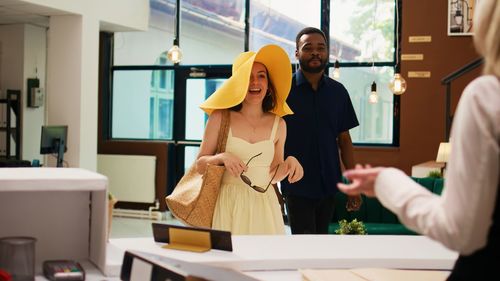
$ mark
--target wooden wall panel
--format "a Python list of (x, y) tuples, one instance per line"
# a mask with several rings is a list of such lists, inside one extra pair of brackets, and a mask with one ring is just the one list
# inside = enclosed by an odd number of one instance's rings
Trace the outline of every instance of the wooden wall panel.
[[(417, 1), (403, 0), (402, 7), (402, 31), (401, 50), (402, 54), (424, 54), (424, 61), (401, 61), (401, 72), (408, 84), (408, 88), (401, 98), (400, 148), (396, 149), (355, 147), (355, 160), (359, 163), (367, 163), (385, 166), (394, 166), (410, 174), (411, 166), (420, 163), (435, 159), (439, 143), (445, 139), (445, 86), (441, 85), (442, 78), (479, 57), (474, 49), (471, 36), (447, 36), (447, 1), (423, 0)], [(454, 112), (461, 93), (466, 85), (476, 77), (480, 75), (481, 69), (477, 69), (455, 81), (452, 85), (452, 112)], [(408, 36), (432, 36), (432, 43), (409, 43)], [(431, 78), (408, 78), (408, 71), (431, 71)]]

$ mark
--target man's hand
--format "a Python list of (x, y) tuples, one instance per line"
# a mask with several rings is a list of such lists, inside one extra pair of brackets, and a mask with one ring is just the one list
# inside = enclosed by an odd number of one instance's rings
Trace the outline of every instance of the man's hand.
[(354, 196), (348, 196), (348, 199), (346, 205), (346, 210), (350, 212), (353, 211), (358, 211), (363, 203), (361, 195), (356, 195)]

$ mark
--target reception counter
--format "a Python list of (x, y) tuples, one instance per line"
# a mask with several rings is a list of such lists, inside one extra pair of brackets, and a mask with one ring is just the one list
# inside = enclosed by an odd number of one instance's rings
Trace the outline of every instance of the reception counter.
[(43, 261), (58, 259), (72, 259), (93, 264), (101, 271), (105, 270), (106, 257), (107, 185), (107, 178), (99, 174), (82, 169), (72, 168), (0, 168), (0, 237), (13, 236), (28, 236), (37, 238), (35, 246), (35, 270), (40, 275)]
[[(229, 268), (257, 275), (273, 276), (284, 274), (297, 275), (296, 269), (314, 268), (318, 269), (353, 268), (385, 268), (431, 270), (451, 270), (458, 254), (423, 236), (382, 235), (287, 235), (285, 236), (232, 236), (233, 252), (214, 250), (203, 253), (195, 253), (161, 248), (163, 244), (154, 242), (152, 238), (133, 238), (111, 239), (108, 248), (108, 257), (119, 257), (125, 250), (139, 251), (175, 259), (203, 264)], [(118, 275), (122, 260), (115, 259), (115, 261), (108, 259), (108, 272), (113, 276)]]

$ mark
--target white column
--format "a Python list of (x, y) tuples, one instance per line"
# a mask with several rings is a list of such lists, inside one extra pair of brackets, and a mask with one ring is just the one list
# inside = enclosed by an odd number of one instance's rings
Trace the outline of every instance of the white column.
[(32, 78), (39, 78), (40, 87), (45, 91), (46, 89), (46, 69), (47, 33), (46, 28), (32, 25), (24, 25), (24, 45), (23, 80), (20, 89), (23, 89), (22, 106), (23, 115), (22, 134), (22, 159), (30, 161), (34, 159), (41, 159), (40, 150), (41, 132), (41, 128), (44, 123), (45, 117), (45, 105), (35, 108), (27, 106), (28, 95), (27, 88), (27, 79)]
[(98, 75), (98, 61), (99, 23), (98, 19), (78, 15), (52, 16), (50, 22), (48, 45), (47, 94), (47, 125), (68, 125), (68, 139), (67, 144), (68, 150), (64, 157), (70, 167), (79, 167), (95, 171), (97, 164), (97, 125)]

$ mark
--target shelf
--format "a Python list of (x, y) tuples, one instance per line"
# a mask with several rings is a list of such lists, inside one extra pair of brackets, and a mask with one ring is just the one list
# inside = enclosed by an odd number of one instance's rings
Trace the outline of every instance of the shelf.
[[(21, 143), (21, 130), (19, 127), (21, 123), (21, 106), (20, 102), (21, 90), (7, 90), (7, 97), (0, 99), (0, 104), (6, 104), (5, 109), (3, 112), (4, 116), (0, 116), (0, 120), (1, 120), (3, 124), (0, 128), (0, 132), (7, 132), (1, 136), (5, 138), (4, 147), (0, 147), (0, 151), (4, 151), (0, 156), (9, 159), (21, 159), (20, 147)], [(14, 155), (11, 155), (11, 147), (15, 147), (15, 151)], [(14, 123), (16, 125), (11, 125)]]

